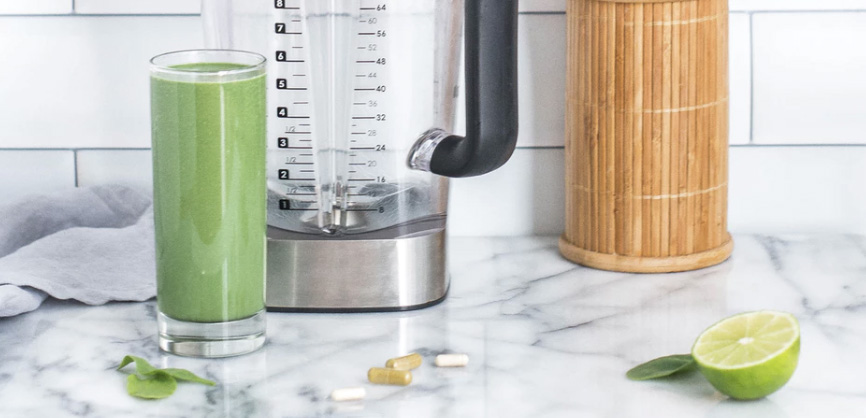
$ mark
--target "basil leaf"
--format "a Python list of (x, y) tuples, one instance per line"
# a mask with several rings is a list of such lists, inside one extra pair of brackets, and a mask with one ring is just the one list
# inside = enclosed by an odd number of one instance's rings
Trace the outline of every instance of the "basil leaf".
[(123, 359), (119, 366), (118, 366), (116, 370), (119, 370), (131, 363), (135, 361), (136, 367), (136, 372), (142, 376), (146, 376), (152, 374), (158, 370), (149, 363), (149, 362), (142, 358), (134, 356), (128, 355), (123, 358)]
[(657, 358), (637, 366), (628, 371), (626, 375), (629, 379), (638, 381), (654, 379), (664, 377), (691, 369), (695, 362), (691, 355), (674, 355)]
[(202, 378), (187, 370), (176, 368), (157, 369), (144, 359), (134, 356), (129, 355), (124, 357), (117, 369), (119, 370), (134, 362), (136, 365), (136, 373), (130, 374), (127, 379), (127, 390), (130, 395), (141, 398), (150, 399), (161, 399), (170, 396), (176, 390), (177, 384), (177, 380), (183, 380), (213, 386), (215, 382)]
[(146, 399), (160, 399), (165, 398), (173, 394), (177, 386), (176, 379), (167, 373), (160, 371), (156, 371), (150, 377), (142, 378), (135, 374), (129, 375), (127, 379), (127, 390), (129, 395)]
[(164, 372), (170, 375), (176, 379), (181, 380), (199, 383), (211, 386), (215, 386), (215, 382), (200, 377), (189, 371), (184, 369), (172, 368), (167, 368), (165, 369), (160, 369), (160, 371)]

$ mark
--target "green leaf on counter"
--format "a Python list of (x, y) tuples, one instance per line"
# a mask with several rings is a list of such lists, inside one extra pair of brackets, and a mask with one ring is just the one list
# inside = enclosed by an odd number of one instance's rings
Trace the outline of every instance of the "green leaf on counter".
[(169, 374), (161, 371), (157, 371), (144, 379), (135, 374), (129, 375), (127, 379), (127, 390), (130, 395), (140, 398), (149, 399), (160, 399), (165, 398), (173, 394), (177, 386), (177, 381)]
[(184, 369), (174, 368), (165, 368), (160, 370), (170, 375), (176, 379), (204, 384), (210, 386), (214, 386), (215, 382), (200, 377), (189, 371)]
[(159, 369), (154, 368), (147, 360), (135, 356), (127, 355), (123, 359), (119, 366), (115, 370), (120, 370), (131, 363), (135, 361), (136, 369), (137, 373), (142, 376), (146, 376), (152, 374)]
[(684, 355), (673, 355), (657, 358), (637, 366), (628, 371), (626, 375), (629, 379), (639, 381), (659, 378), (686, 371), (695, 370), (694, 366), (695, 362), (691, 355), (688, 354)]
[(139, 357), (129, 355), (124, 357), (120, 364), (115, 370), (119, 370), (134, 362), (136, 366), (136, 372), (128, 376), (127, 381), (127, 391), (132, 396), (147, 399), (161, 399), (170, 396), (175, 390), (177, 386), (177, 380), (188, 381), (213, 386), (215, 382), (202, 378), (187, 370), (178, 368), (173, 368), (157, 369), (144, 359)]

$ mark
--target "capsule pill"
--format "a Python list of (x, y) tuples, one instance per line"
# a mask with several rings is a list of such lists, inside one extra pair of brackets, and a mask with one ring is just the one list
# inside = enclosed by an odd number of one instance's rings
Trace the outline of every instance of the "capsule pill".
[(463, 367), (467, 365), (469, 360), (468, 355), (464, 354), (441, 354), (436, 356), (435, 361), (435, 365), (438, 367)]
[(372, 383), (379, 384), (396, 385), (405, 386), (410, 384), (412, 380), (412, 376), (411, 372), (407, 370), (403, 370), (387, 368), (381, 368), (375, 367), (368, 370), (368, 380)]
[(344, 401), (361, 400), (366, 396), (366, 392), (365, 388), (361, 387), (352, 387), (348, 388), (343, 388), (332, 391), (331, 395), (331, 399), (335, 401)]
[(386, 364), (386, 368), (398, 369), (399, 370), (410, 370), (415, 369), (421, 366), (423, 359), (418, 353), (412, 353), (405, 356), (394, 358), (387, 360)]

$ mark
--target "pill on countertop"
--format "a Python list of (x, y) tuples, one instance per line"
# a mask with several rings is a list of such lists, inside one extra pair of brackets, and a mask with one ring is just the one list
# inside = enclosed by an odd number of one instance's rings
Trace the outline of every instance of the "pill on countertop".
[(441, 354), (436, 356), (435, 363), (437, 367), (463, 367), (467, 365), (469, 360), (468, 355), (464, 354)]
[(387, 360), (386, 364), (386, 368), (391, 368), (401, 370), (410, 370), (415, 369), (421, 366), (423, 359), (419, 354), (415, 353), (411, 353), (407, 355), (400, 357)]
[(410, 384), (412, 380), (412, 376), (411, 371), (386, 368), (381, 368), (375, 367), (368, 370), (368, 379), (371, 383), (380, 384), (396, 385), (405, 386)]
[(352, 387), (346, 388), (337, 389), (332, 392), (330, 396), (333, 401), (344, 401), (361, 400), (366, 396), (366, 392), (365, 388), (361, 387)]

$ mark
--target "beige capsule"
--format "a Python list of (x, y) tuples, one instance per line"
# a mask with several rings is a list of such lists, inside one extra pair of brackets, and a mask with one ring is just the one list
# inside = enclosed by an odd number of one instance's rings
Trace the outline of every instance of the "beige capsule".
[(332, 400), (340, 402), (344, 401), (361, 400), (366, 396), (366, 392), (365, 388), (361, 387), (351, 387), (345, 388), (337, 389), (332, 392), (330, 396)]
[(435, 361), (435, 365), (438, 367), (463, 367), (467, 365), (469, 360), (468, 355), (464, 354), (441, 354), (436, 356)]
[(410, 384), (412, 380), (412, 375), (410, 371), (397, 369), (372, 367), (368, 370), (368, 380), (372, 383), (379, 384), (396, 385), (405, 386)]
[(387, 360), (386, 364), (386, 368), (391, 368), (401, 370), (410, 370), (415, 369), (421, 366), (423, 362), (422, 356), (416, 353), (411, 353), (407, 355), (400, 357)]

